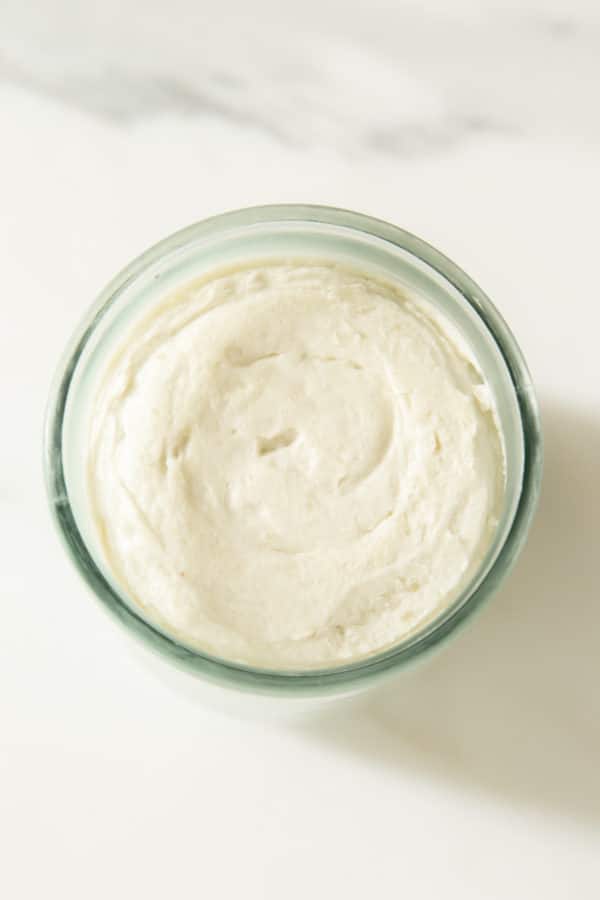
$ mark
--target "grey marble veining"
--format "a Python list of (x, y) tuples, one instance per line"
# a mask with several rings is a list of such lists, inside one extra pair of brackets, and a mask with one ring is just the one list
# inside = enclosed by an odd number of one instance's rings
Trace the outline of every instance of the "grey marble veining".
[(438, 153), (494, 135), (566, 135), (571, 142), (600, 142), (597, 90), (600, 73), (600, 19), (576, 4), (565, 12), (524, 7), (508, 11), (484, 5), (478, 13), (468, 4), (434, 16), (407, 5), (390, 8), (341, 5), (333, 0), (318, 5), (311, 0), (292, 21), (268, 2), (253, 6), (252, 16), (231, 12), (230, 3), (214, 11), (188, 3), (165, 4), (135, 2), (123, 7), (111, 0), (92, 12), (65, 0), (53, 4), (54, 15), (49, 19), (34, 4), (9, 2), (0, 14), (0, 75), (2, 81), (49, 97), (120, 127), (156, 116), (219, 117), (233, 125), (254, 129), (290, 145), (327, 147), (348, 156), (369, 154), (406, 157)]
[(103, 119), (115, 126), (132, 124), (141, 119), (167, 114), (174, 116), (217, 116), (241, 126), (255, 128), (279, 140), (287, 140), (286, 133), (273, 121), (256, 110), (247, 110), (241, 105), (225, 101), (218, 90), (210, 90), (219, 79), (207, 71), (203, 87), (168, 76), (130, 72), (110, 67), (101, 72), (78, 71), (69, 73), (67, 77), (58, 77), (53, 73), (41, 72), (35, 69), (28, 70), (6, 61), (0, 62), (0, 76), (7, 82)]

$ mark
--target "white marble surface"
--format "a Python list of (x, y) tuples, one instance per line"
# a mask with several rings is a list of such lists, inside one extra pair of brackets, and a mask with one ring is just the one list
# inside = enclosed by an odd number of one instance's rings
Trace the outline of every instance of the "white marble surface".
[[(277, 898), (395, 896), (418, 898), (590, 900), (600, 897), (600, 471), (600, 321), (597, 266), (600, 195), (600, 12), (597, 3), (537, 2), (354, 3), (330, 0), (231, 2), (82, 2), (3, 0), (0, 10), (0, 238), (2, 269), (0, 508), (2, 628), (0, 632), (0, 893), (7, 898), (218, 897)], [(287, 200), (342, 204), (395, 221), (438, 245), (480, 281), (512, 324), (530, 363), (544, 412), (548, 459), (541, 508), (528, 548), (511, 580), (476, 621), (426, 666), (363, 698), (321, 709), (298, 722), (239, 718), (211, 708), (162, 681), (86, 593), (57, 544), (46, 510), (40, 470), (41, 420), (51, 372), (70, 330), (106, 279), (148, 244), (191, 221), (228, 208)]]

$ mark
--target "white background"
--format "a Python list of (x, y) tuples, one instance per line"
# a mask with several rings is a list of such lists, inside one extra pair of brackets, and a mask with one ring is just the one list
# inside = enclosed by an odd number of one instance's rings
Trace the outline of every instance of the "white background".
[[(0, 894), (5, 898), (235, 897), (294, 900), (307, 897), (526, 898), (596, 900), (600, 895), (600, 594), (597, 572), (600, 531), (600, 303), (598, 268), (600, 188), (600, 13), (595, 3), (401, 3), (306, 0), (298, 4), (267, 2), (30, 2), (3, 0), (0, 9), (0, 398), (3, 423), (0, 442)], [(527, 548), (513, 576), (482, 614), (428, 664), (361, 698), (323, 707), (303, 717), (238, 715), (208, 705), (164, 678), (89, 596), (60, 549), (46, 510), (40, 464), (42, 415), (51, 374), (70, 331), (104, 283), (132, 257), (179, 226), (231, 207), (281, 201), (309, 201), (350, 207), (394, 221), (436, 244), (478, 280), (509, 320), (529, 361), (543, 409), (547, 461), (541, 507)]]

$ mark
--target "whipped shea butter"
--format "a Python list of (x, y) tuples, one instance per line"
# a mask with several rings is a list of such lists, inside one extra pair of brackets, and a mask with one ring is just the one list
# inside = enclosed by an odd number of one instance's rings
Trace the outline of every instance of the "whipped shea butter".
[(110, 571), (126, 595), (163, 629), (209, 654), (266, 668), (303, 669), (343, 664), (387, 648), (424, 625), (453, 601), (476, 573), (490, 545), (502, 507), (505, 478), (503, 445), (490, 392), (478, 365), (454, 328), (425, 302), (392, 285), (336, 263), (288, 258), (250, 263), (184, 284), (138, 321), (110, 363), (97, 392), (89, 444), (88, 479), (93, 515)]

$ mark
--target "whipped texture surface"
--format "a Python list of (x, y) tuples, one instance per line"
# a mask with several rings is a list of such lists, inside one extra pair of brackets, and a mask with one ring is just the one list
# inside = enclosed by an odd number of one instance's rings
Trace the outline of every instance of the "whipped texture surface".
[(489, 390), (475, 361), (452, 327), (424, 302), (387, 283), (335, 263), (282, 259), (252, 263), (184, 284), (139, 321), (116, 352), (98, 389), (89, 446), (88, 470), (91, 505), (109, 569), (125, 594), (159, 625), (182, 640), (219, 657), (269, 668), (305, 669), (346, 663), (389, 647), (428, 622), (458, 595), (479, 567), (491, 543), (503, 503), (505, 454)]

